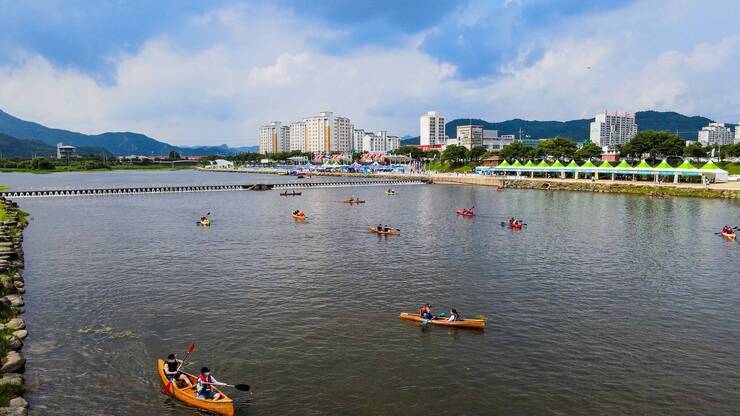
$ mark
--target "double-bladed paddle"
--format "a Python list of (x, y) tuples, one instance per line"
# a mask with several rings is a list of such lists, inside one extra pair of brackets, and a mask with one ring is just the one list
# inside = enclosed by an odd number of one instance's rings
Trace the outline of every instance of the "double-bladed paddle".
[[(177, 370), (179, 374), (179, 371), (183, 366), (185, 362), (194, 349), (195, 349), (196, 345), (195, 343), (191, 343), (190, 347), (189, 347), (186, 355), (180, 364), (177, 369)], [(166, 395), (168, 394), (172, 386), (173, 382), (173, 380), (168, 380), (170, 381), (166, 384), (162, 390), (162, 393)]]

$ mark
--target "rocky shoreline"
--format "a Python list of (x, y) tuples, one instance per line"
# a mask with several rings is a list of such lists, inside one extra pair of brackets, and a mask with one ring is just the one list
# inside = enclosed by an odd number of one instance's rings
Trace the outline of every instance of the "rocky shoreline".
[(0, 296), (0, 357), (0, 407), (0, 416), (18, 416), (27, 415), (28, 404), (22, 395), (25, 390), (24, 382), (22, 374), (25, 368), (25, 359), (21, 352), (24, 340), (28, 334), (24, 320), (18, 316), (25, 312), (23, 296), (25, 292), (25, 287), (22, 275), (24, 261), (22, 245), (23, 239), (23, 230), (27, 224), (26, 213), (18, 209), (18, 204), (0, 197), (0, 209), (3, 213), (3, 219), (0, 223)]

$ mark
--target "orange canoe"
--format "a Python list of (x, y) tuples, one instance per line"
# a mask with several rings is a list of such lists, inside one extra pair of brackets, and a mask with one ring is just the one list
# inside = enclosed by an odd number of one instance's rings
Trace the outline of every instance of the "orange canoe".
[(392, 229), (388, 229), (390, 230), (386, 232), (384, 231), (378, 231), (376, 227), (372, 227), (368, 229), (370, 230), (370, 232), (382, 235), (393, 236), (395, 236), (399, 234), (398, 230)]
[(292, 214), (292, 216), (295, 220), (300, 221), (302, 221), (306, 219), (306, 216), (304, 215), (298, 215)]
[(400, 314), (400, 318), (403, 319), (436, 325), (456, 327), (460, 327), (481, 329), (485, 329), (485, 320), (479, 319), (465, 319), (458, 321), (448, 321), (447, 318), (441, 318), (429, 320), (420, 317), (418, 313), (404, 313), (406, 312)]
[[(189, 406), (215, 413), (220, 415), (233, 416), (235, 412), (232, 399), (228, 398), (224, 393), (214, 388), (215, 392), (221, 393), (223, 397), (218, 400), (212, 400), (200, 399), (196, 397), (196, 393), (194, 389), (187, 388), (178, 388), (173, 382), (173, 386), (169, 390), (169, 394)], [(161, 379), (165, 385), (169, 382), (166, 377), (164, 371), (164, 360), (159, 359), (157, 369)], [(190, 374), (183, 372), (191, 381), (194, 386), (197, 382), (197, 378)]]

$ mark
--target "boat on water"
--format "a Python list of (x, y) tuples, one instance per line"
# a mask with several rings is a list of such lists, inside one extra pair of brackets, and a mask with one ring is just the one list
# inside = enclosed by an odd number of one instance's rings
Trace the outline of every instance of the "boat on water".
[(297, 221), (303, 221), (307, 218), (306, 217), (305, 215), (300, 215), (292, 214), (292, 217)]
[[(195, 390), (191, 388), (181, 388), (174, 383), (168, 391), (170, 395), (187, 405), (196, 408), (221, 415), (232, 416), (235, 414), (233, 400), (222, 392), (212, 387), (215, 392), (221, 393), (222, 398), (218, 400), (209, 400), (197, 398)], [(166, 385), (169, 381), (164, 372), (165, 361), (158, 358), (157, 371), (161, 380)], [(188, 377), (193, 385), (197, 385), (197, 377), (185, 372), (181, 372)]]
[(365, 200), (353, 199), (346, 199), (341, 201), (342, 203), (355, 204), (359, 204), (367, 202)]
[(301, 196), (302, 194), (302, 192), (298, 192), (292, 191), (294, 192), (290, 193), (286, 191), (287, 192), (282, 192), (281, 191), (280, 196)]
[(737, 234), (735, 233), (721, 233), (721, 236), (726, 239), (729, 240), (736, 240)]
[(387, 231), (381, 231), (379, 230), (375, 227), (370, 227), (369, 229), (371, 233), (373, 233), (381, 235), (394, 236), (399, 235), (399, 231), (395, 229), (390, 229)]
[(456, 211), (457, 215), (468, 217), (474, 217), (475, 215), (475, 213), (473, 211), (460, 209)]
[(209, 226), (210, 224), (210, 220), (208, 219), (203, 219), (205, 220), (200, 220), (198, 221), (199, 225), (204, 226)]
[(419, 322), (423, 324), (428, 324), (452, 327), (456, 327), (480, 329), (485, 329), (485, 320), (481, 319), (464, 319), (456, 321), (448, 321), (447, 318), (441, 318), (427, 319), (423, 318), (417, 313), (409, 313), (403, 312), (399, 314), (401, 319)]

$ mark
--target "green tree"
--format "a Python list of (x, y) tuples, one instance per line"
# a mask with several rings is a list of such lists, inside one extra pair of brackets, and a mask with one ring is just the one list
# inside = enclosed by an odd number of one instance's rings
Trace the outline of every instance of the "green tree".
[(601, 156), (603, 151), (601, 147), (593, 143), (589, 142), (584, 144), (581, 148), (576, 151), (575, 157), (581, 159), (589, 159)]
[(623, 147), (622, 152), (623, 154), (636, 157), (642, 157), (646, 154), (654, 158), (682, 155), (684, 151), (685, 143), (680, 137), (665, 131), (658, 131), (649, 130), (637, 133), (633, 139)]
[(707, 156), (707, 152), (705, 148), (699, 143), (693, 143), (684, 147), (683, 156), (699, 158)]
[(519, 142), (515, 142), (511, 144), (504, 147), (499, 151), (499, 155), (506, 160), (513, 160), (517, 159), (521, 160), (525, 159), (529, 157), (530, 152), (533, 148), (525, 145)]
[(55, 168), (54, 164), (49, 160), (45, 158), (41, 157), (33, 157), (30, 162), (30, 168), (34, 170), (49, 170)]
[(469, 158), (469, 152), (467, 148), (463, 146), (451, 145), (447, 146), (441, 156), (441, 160), (444, 162), (450, 162), (454, 164), (461, 162), (463, 162)]
[(577, 150), (577, 144), (572, 140), (562, 137), (557, 137), (550, 139), (540, 140), (538, 144), (537, 148), (542, 150), (547, 155), (558, 159), (566, 157), (567, 158), (573, 158)]
[(170, 151), (168, 155), (168, 160), (172, 161), (176, 160), (180, 160), (181, 158), (180, 154), (176, 151), (172, 150), (174, 151)]
[(487, 153), (487, 148), (483, 146), (476, 146), (471, 149), (469, 153), (469, 157), (471, 160), (478, 161)]

